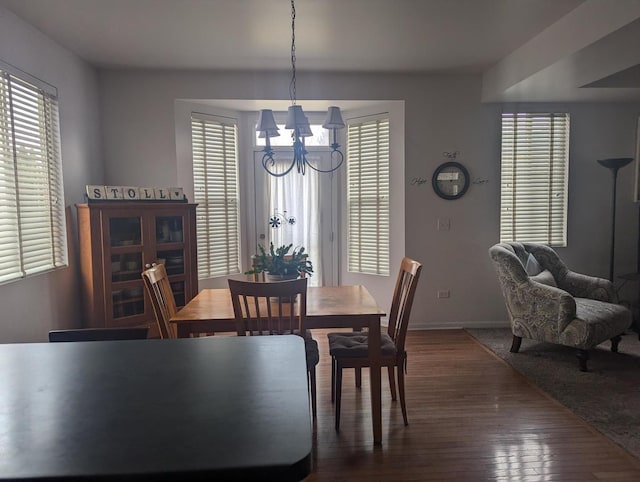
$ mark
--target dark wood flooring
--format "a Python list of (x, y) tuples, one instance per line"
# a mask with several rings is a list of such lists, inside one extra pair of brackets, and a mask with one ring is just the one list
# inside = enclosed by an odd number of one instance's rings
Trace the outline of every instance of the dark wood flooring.
[(330, 363), (325, 330), (313, 330), (320, 345), (321, 359), (318, 369), (318, 415), (315, 425), (312, 473), (305, 481), (411, 481), (484, 481), (489, 480), (512, 481), (640, 481), (640, 461), (591, 427), (536, 387), (461, 330), (413, 331), (408, 336), (407, 398), (409, 426), (404, 427), (399, 402), (391, 402), (386, 375), (382, 377), (383, 447), (373, 447), (367, 370), (363, 371), (363, 388), (355, 389), (353, 370), (346, 370), (344, 376), (341, 427), (339, 434), (334, 429), (333, 406), (330, 400)]

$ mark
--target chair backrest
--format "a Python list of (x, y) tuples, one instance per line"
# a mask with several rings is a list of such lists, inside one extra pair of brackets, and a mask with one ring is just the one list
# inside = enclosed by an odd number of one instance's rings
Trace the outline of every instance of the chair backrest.
[(495, 267), (503, 293), (507, 298), (507, 293), (514, 291), (515, 287), (523, 283), (529, 278), (547, 285), (556, 286), (569, 291), (564, 284), (569, 272), (568, 268), (553, 249), (545, 245), (530, 243), (507, 242), (495, 244), (488, 250)]
[(228, 282), (231, 294), (238, 335), (263, 335), (297, 333), (303, 336), (305, 327), (306, 308), (307, 278), (300, 278), (294, 280), (271, 282), (254, 282), (229, 279)]
[(146, 339), (148, 334), (148, 327), (128, 327), (126, 328), (97, 328), (75, 329), (53, 330), (48, 333), (49, 342), (66, 342), (89, 341), (126, 340)]
[[(569, 271), (568, 267), (564, 263), (555, 250), (546, 245), (530, 243), (522, 243), (524, 250), (528, 253), (532, 255), (539, 264), (542, 270), (548, 270), (552, 275), (558, 286), (562, 285)], [(527, 263), (525, 263), (525, 270), (527, 266)]]
[(529, 276), (528, 275), (525, 268), (529, 254), (521, 243), (498, 243), (489, 248), (489, 254), (493, 262), (503, 294), (507, 298), (509, 292), (513, 291), (517, 285), (525, 282)]
[(165, 268), (164, 264), (157, 264), (142, 272), (142, 277), (151, 301), (161, 338), (177, 338), (175, 327), (171, 325), (170, 320), (177, 312), (175, 300)]
[(394, 291), (388, 323), (388, 334), (395, 342), (398, 353), (404, 352), (404, 348), (409, 319), (415, 293), (422, 268), (422, 264), (405, 256), (402, 261)]

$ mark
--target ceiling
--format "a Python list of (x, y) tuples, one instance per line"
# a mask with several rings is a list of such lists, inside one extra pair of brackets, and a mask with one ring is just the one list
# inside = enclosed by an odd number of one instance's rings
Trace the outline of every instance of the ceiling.
[[(483, 101), (566, 100), (640, 100), (640, 0), (296, 0), (296, 65), (299, 70), (425, 73), (474, 73), (483, 75)], [(100, 69), (138, 68), (234, 70), (290, 70), (291, 4), (285, 0), (1, 0), (0, 4), (60, 44)]]

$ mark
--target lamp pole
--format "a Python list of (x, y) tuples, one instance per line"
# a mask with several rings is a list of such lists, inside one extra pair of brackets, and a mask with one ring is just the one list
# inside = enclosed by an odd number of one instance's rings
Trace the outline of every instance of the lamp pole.
[(613, 178), (612, 199), (612, 224), (611, 233), (610, 256), (609, 280), (613, 282), (614, 270), (615, 248), (616, 215), (617, 183), (617, 174), (619, 169), (625, 166), (633, 161), (633, 158), (609, 158), (596, 161), (601, 165), (611, 170)]

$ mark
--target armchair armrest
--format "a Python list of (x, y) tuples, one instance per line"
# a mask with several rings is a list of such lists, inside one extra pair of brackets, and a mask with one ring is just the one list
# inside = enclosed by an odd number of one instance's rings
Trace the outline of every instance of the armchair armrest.
[(545, 285), (532, 280), (527, 280), (518, 286), (507, 303), (514, 325), (524, 325), (528, 332), (552, 332), (556, 337), (576, 318), (576, 304), (572, 295), (563, 289)]
[(616, 302), (617, 298), (614, 287), (612, 282), (606, 279), (586, 275), (578, 273), (572, 271), (568, 271), (563, 279), (558, 282), (559, 287), (565, 290), (576, 297), (585, 298), (611, 303)]

